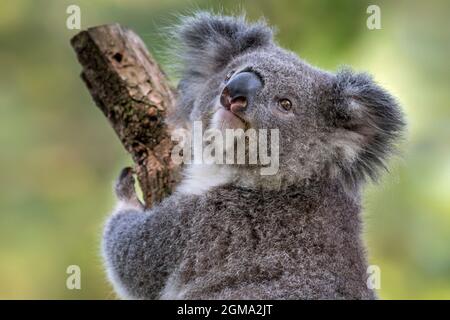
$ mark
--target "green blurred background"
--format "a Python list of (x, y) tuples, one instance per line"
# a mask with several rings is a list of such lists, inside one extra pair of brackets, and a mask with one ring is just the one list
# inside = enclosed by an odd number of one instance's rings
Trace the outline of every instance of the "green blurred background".
[[(172, 24), (175, 14), (202, 8), (238, 12), (245, 10), (252, 20), (264, 15), (270, 23), (277, 26), (279, 44), (292, 50), (311, 63), (322, 68), (334, 70), (343, 63), (373, 73), (376, 80), (396, 95), (402, 103), (409, 122), (409, 129), (402, 147), (403, 156), (391, 162), (392, 172), (377, 185), (370, 185), (365, 194), (365, 238), (369, 247), (370, 262), (381, 267), (381, 284), (380, 297), (388, 299), (450, 298), (450, 62), (450, 6), (448, 1), (257, 1), (225, 1), (221, 2), (168, 0), (76, 1), (17, 0), (0, 1), (0, 298), (47, 299), (111, 299), (115, 297), (105, 278), (99, 254), (99, 243), (103, 221), (114, 204), (111, 185), (120, 168), (131, 162), (102, 114), (94, 105), (79, 76), (80, 68), (68, 40), (78, 31), (66, 29), (66, 7), (71, 4), (80, 5), (82, 28), (116, 21), (135, 30), (166, 69), (171, 66), (163, 54), (165, 37), (160, 28)], [(67, 290), (66, 285), (66, 267), (71, 264), (80, 265), (82, 273), (82, 290)], [(369, 30), (366, 26), (368, 4), (377, 4), (381, 8), (382, 30)]]

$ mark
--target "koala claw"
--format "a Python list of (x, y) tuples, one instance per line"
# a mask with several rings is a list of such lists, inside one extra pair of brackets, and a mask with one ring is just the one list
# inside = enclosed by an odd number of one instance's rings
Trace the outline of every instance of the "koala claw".
[(114, 189), (116, 195), (119, 200), (131, 205), (139, 208), (143, 208), (143, 205), (138, 198), (136, 194), (135, 187), (134, 188), (135, 180), (133, 174), (135, 173), (133, 168), (129, 167), (125, 167), (121, 172), (119, 176), (116, 181)]

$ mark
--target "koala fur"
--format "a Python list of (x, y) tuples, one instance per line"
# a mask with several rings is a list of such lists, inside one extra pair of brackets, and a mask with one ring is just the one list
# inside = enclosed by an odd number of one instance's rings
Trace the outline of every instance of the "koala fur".
[[(255, 165), (189, 165), (185, 170), (185, 178), (173, 194), (154, 207), (143, 210), (134, 193), (132, 173), (128, 170), (123, 171), (116, 188), (120, 204), (105, 226), (102, 249), (108, 276), (120, 297), (135, 299), (373, 299), (376, 294), (366, 286), (367, 265), (364, 247), (360, 237), (361, 188), (367, 179), (376, 179), (401, 134), (404, 124), (403, 115), (395, 99), (375, 83), (369, 75), (344, 69), (335, 74), (311, 66), (292, 53), (281, 48), (274, 42), (272, 30), (263, 22), (249, 24), (241, 17), (224, 17), (202, 12), (184, 18), (174, 33), (179, 46), (177, 53), (182, 63), (177, 111), (171, 122), (185, 126), (199, 120), (207, 127), (215, 126), (214, 120), (220, 107), (219, 98), (229, 75), (249, 70), (259, 76), (263, 85), (239, 116), (247, 128), (280, 129), (279, 170), (275, 175), (261, 176)], [(279, 99), (289, 99), (293, 108), (287, 112), (279, 108)]]

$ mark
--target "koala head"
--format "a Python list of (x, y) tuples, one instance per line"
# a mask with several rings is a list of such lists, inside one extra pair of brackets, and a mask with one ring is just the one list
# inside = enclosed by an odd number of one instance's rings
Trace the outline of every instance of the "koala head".
[[(378, 171), (384, 164), (404, 126), (402, 113), (394, 98), (374, 82), (369, 75), (344, 69), (336, 73), (324, 71), (310, 65), (294, 54), (281, 48), (274, 42), (272, 29), (263, 22), (249, 24), (242, 18), (218, 16), (203, 12), (183, 19), (175, 34), (180, 44), (178, 51), (182, 64), (177, 113), (178, 120), (189, 122), (201, 120), (205, 127), (279, 130), (279, 171), (275, 177), (266, 177), (271, 181), (280, 184), (293, 184), (303, 180), (329, 178), (338, 179), (347, 185), (356, 186), (367, 177), (376, 179)], [(258, 173), (250, 166), (241, 166), (238, 173), (248, 181), (256, 181)]]

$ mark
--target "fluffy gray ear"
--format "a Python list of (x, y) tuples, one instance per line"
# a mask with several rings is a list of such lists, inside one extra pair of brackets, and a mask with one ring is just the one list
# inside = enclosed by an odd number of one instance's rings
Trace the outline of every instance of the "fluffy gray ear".
[(251, 24), (247, 23), (244, 17), (233, 17), (216, 15), (206, 12), (199, 12), (192, 16), (182, 18), (179, 26), (175, 28), (175, 36), (179, 43), (178, 53), (182, 62), (182, 78), (187, 79), (207, 77), (220, 70), (228, 64), (232, 58), (245, 52), (268, 45), (272, 42), (272, 31), (263, 21)]
[(354, 73), (347, 68), (337, 73), (333, 87), (333, 96), (332, 119), (339, 132), (339, 144), (343, 154), (347, 149), (347, 157), (338, 161), (340, 168), (346, 182), (352, 186), (369, 177), (374, 180), (378, 177), (379, 169), (386, 168), (385, 162), (389, 155), (395, 151), (395, 146), (405, 127), (404, 116), (396, 100), (386, 91), (374, 82), (371, 76), (365, 73)]
[(243, 16), (237, 17), (214, 15), (207, 12), (199, 12), (193, 15), (180, 18), (181, 22), (171, 30), (173, 46), (172, 52), (180, 63), (177, 67), (180, 77), (178, 88), (179, 95), (177, 105), (177, 112), (172, 116), (170, 121), (177, 125), (188, 122), (194, 101), (200, 89), (210, 77), (221, 71), (233, 58), (250, 51), (273, 44), (273, 31), (262, 21), (250, 24), (246, 22)]

